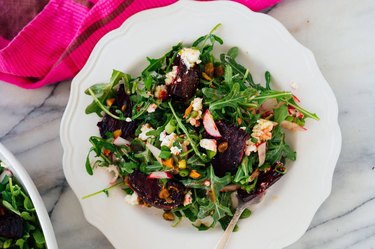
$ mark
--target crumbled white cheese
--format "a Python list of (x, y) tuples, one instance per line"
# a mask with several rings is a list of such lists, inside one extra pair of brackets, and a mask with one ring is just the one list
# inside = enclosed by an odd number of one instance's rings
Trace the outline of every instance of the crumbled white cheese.
[(198, 111), (202, 110), (203, 106), (202, 105), (202, 100), (204, 99), (200, 98), (194, 98), (194, 100), (192, 102), (192, 106), (194, 111)]
[(129, 117), (128, 117), (124, 120), (127, 122), (132, 122), (132, 119)]
[(171, 153), (175, 155), (179, 155), (181, 153), (182, 149), (181, 149), (176, 146), (172, 146), (170, 149)]
[(139, 203), (138, 199), (138, 195), (135, 192), (131, 195), (126, 195), (124, 199), (126, 203), (127, 203), (134, 206), (134, 205), (138, 205)]
[(244, 126), (239, 128), (242, 130), (246, 130), (246, 127)]
[(151, 125), (147, 123), (145, 124), (141, 127), (141, 135), (140, 133), (138, 137), (142, 140), (145, 141), (149, 138), (155, 137), (152, 135), (148, 135), (146, 134), (150, 131), (151, 131), (155, 130), (151, 127)]
[(202, 63), (201, 62), (200, 58), (199, 60), (200, 52), (198, 49), (190, 48), (184, 48), (179, 51), (179, 54), (184, 64), (186, 65), (187, 69), (194, 66), (196, 64)]
[(193, 118), (191, 118), (188, 120), (191, 125), (197, 127), (199, 127), (200, 123), (197, 119)]
[(215, 152), (217, 151), (217, 141), (214, 139), (204, 139), (200, 140), (200, 146), (205, 149)]
[(147, 112), (150, 113), (156, 112), (154, 111), (157, 109), (157, 105), (154, 103), (152, 103), (152, 105), (151, 103), (147, 109)]
[(252, 139), (250, 139), (246, 141), (246, 145), (244, 151), (247, 156), (248, 156), (252, 153), (250, 152), (256, 152), (257, 150), (257, 146), (250, 140)]
[(256, 138), (259, 142), (264, 141), (270, 140), (272, 138), (272, 134), (271, 132), (274, 126), (278, 124), (277, 123), (264, 119), (260, 119), (256, 121), (258, 122), (257, 123), (253, 128), (251, 136), (254, 138)]
[(178, 68), (177, 66), (173, 66), (172, 69), (173, 70), (169, 72), (164, 76), (166, 76), (165, 83), (167, 85), (172, 85), (175, 80), (177, 76), (178, 72)]
[(159, 85), (155, 87), (155, 92), (154, 94), (157, 99), (162, 99), (162, 100), (166, 98), (168, 93), (167, 87), (164, 85)]
[(200, 120), (202, 116), (202, 107), (203, 109), (202, 100), (204, 99), (200, 98), (194, 98), (194, 99), (191, 103), (192, 108), (195, 115), (190, 115), (190, 116), (187, 120), (190, 124), (196, 127), (199, 127), (200, 125), (199, 119)]
[(192, 193), (193, 192), (189, 191), (185, 194), (183, 205), (186, 206), (192, 203)]
[(166, 146), (170, 148), (172, 147), (174, 142), (175, 142), (177, 138), (177, 134), (175, 134), (174, 132), (169, 135), (166, 135), (163, 139), (161, 145), (162, 146)]
[(161, 132), (159, 137), (159, 141), (163, 141), (167, 135), (166, 131), (165, 130)]

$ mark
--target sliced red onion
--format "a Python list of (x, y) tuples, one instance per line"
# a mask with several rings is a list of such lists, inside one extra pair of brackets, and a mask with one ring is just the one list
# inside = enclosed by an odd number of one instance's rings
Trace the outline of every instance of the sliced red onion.
[(146, 177), (149, 179), (170, 179), (172, 178), (172, 174), (168, 172), (158, 171), (157, 172), (153, 172), (148, 176)]
[(265, 161), (266, 157), (266, 142), (261, 143), (258, 147), (259, 165), (259, 166), (263, 165)]
[(118, 137), (113, 141), (113, 145), (114, 144), (118, 146), (127, 145), (125, 146), (130, 146), (131, 142), (130, 144), (130, 141), (127, 140), (119, 136), (120, 137)]
[(205, 129), (208, 134), (216, 138), (221, 138), (222, 136), (219, 131), (211, 114), (208, 109), (206, 111), (203, 118), (203, 124)]
[(285, 129), (292, 131), (306, 131), (307, 129), (295, 123), (290, 121), (285, 120), (280, 123), (281, 127), (283, 127)]

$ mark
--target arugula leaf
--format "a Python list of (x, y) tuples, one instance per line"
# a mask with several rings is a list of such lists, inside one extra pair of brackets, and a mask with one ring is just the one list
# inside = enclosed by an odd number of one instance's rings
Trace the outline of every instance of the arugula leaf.
[(226, 95), (222, 91), (218, 89), (210, 88), (204, 87), (206, 88), (202, 88), (202, 92), (205, 96), (207, 99), (216, 100), (223, 98)]
[(271, 74), (267, 71), (265, 73), (266, 86), (266, 90), (271, 90), (270, 85), (271, 78)]
[(237, 56), (238, 52), (238, 48), (229, 49), (230, 53), (220, 55), (220, 59), (224, 66), (225, 65), (229, 65), (232, 69), (234, 74), (239, 74), (245, 81), (249, 86), (258, 90), (262, 90), (264, 89), (261, 85), (257, 84), (255, 84), (251, 75), (247, 69), (236, 61), (235, 58)]
[(108, 83), (102, 83), (96, 84), (92, 86), (85, 91), (86, 94), (95, 97), (93, 102), (88, 106), (87, 107), (85, 111), (86, 114), (95, 113), (99, 116), (102, 117), (101, 112), (104, 111), (103, 108), (107, 99), (114, 94), (113, 89), (115, 87), (119, 84), (121, 79), (126, 79), (128, 80), (132, 77), (129, 75), (117, 70), (113, 70), (110, 82)]
[(162, 67), (164, 60), (165, 62), (166, 55), (163, 55), (163, 56), (157, 59), (155, 59), (147, 57), (148, 63), (149, 61), (149, 66), (148, 66), (142, 71), (142, 75), (144, 78), (146, 74), (155, 71), (160, 68)]
[(172, 153), (170, 151), (162, 150), (160, 154), (159, 155), (160, 158), (163, 159), (167, 159), (171, 157)]
[(144, 85), (146, 90), (150, 90), (153, 82), (153, 79), (151, 75), (147, 70), (146, 73), (145, 71), (143, 75)]
[(168, 102), (169, 107), (172, 112), (173, 115), (175, 119), (176, 120), (179, 127), (184, 132), (188, 139), (194, 151), (199, 158), (203, 161), (207, 161), (207, 156), (205, 156), (199, 151), (195, 141), (192, 139), (190, 134), (183, 123), (182, 123), (180, 118), (177, 115), (171, 103), (172, 102)]
[(278, 108), (274, 110), (274, 121), (280, 124), (281, 122), (285, 120), (288, 115), (288, 107), (285, 105), (283, 105)]
[(233, 73), (232, 67), (228, 65), (226, 65), (225, 68), (224, 79), (225, 83), (229, 86), (232, 85), (232, 81)]
[(227, 56), (228, 56), (233, 59), (235, 59), (238, 55), (239, 51), (238, 47), (234, 47), (230, 48), (227, 52)]
[(223, 43), (222, 39), (216, 36), (213, 36), (213, 33), (223, 24), (217, 24), (207, 35), (199, 37), (193, 44), (192, 46), (194, 47), (198, 47), (200, 44), (200, 48), (204, 48), (207, 41), (208, 40), (210, 39), (213, 46), (213, 42), (214, 40), (219, 42), (221, 44)]
[(212, 102), (213, 103), (209, 103), (209, 106), (210, 112), (226, 107), (231, 107), (235, 109), (236, 109), (240, 106), (244, 106), (248, 107), (252, 106), (256, 106), (258, 105), (250, 104), (251, 100), (256, 96), (254, 95), (258, 92), (256, 90), (252, 88), (248, 88), (243, 91), (240, 91), (240, 86), (238, 83), (234, 83), (232, 87), (231, 91), (225, 96), (222, 98)]
[[(219, 220), (219, 222), (223, 230), (227, 230), (225, 229), (227, 228), (229, 224), (232, 219), (232, 216), (228, 216), (228, 215)], [(237, 224), (236, 224), (233, 230), (233, 232), (239, 231), (237, 230), (239, 229)]]
[(277, 162), (282, 160), (283, 158), (288, 159), (293, 161), (296, 160), (296, 153), (289, 145), (285, 143), (285, 135), (281, 127), (277, 127), (273, 128), (275, 129), (273, 133), (273, 137), (270, 142), (267, 143), (268, 150), (266, 154), (266, 162), (267, 162), (272, 165)]
[(93, 171), (91, 166), (90, 157), (91, 152), (95, 149), (91, 148), (90, 149), (86, 158), (86, 160), (85, 164), (86, 170), (89, 175), (93, 175)]
[(202, 219), (208, 216), (208, 215), (212, 216), (213, 220), (211, 227), (215, 226), (218, 221), (226, 215), (232, 215), (232, 212), (227, 203), (226, 205), (221, 202), (220, 197), (221, 194), (220, 191), (223, 187), (229, 184), (232, 180), (230, 174), (228, 174), (221, 178), (217, 177), (214, 172), (212, 165), (211, 164), (207, 171), (207, 179), (210, 183), (210, 186), (208, 188), (209, 202), (207, 205), (201, 206), (199, 208), (198, 218)]

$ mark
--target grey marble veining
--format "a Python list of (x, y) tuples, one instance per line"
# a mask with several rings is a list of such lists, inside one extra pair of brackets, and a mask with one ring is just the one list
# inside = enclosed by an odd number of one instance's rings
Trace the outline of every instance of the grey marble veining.
[[(372, 127), (375, 122), (375, 43), (375, 1), (371, 0), (352, 1), (346, 0), (285, 0), (267, 13), (279, 20), (301, 43), (312, 50), (324, 75), (335, 93), (339, 106), (339, 120), (343, 138), (342, 151), (334, 175), (331, 195), (319, 209), (305, 235), (287, 249), (341, 249), (345, 248), (362, 249), (375, 249), (375, 134)], [(97, 229), (88, 224), (84, 217), (77, 199), (65, 180), (62, 168), (62, 150), (59, 139), (59, 124), (69, 96), (70, 80), (35, 90), (25, 90), (0, 82), (0, 141), (13, 152), (29, 172), (42, 196), (51, 217), (60, 249), (84, 248), (113, 248), (106, 239)]]

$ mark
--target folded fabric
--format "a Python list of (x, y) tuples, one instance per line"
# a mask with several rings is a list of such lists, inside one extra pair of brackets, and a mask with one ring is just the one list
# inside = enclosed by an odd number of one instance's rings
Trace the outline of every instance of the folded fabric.
[[(108, 32), (119, 27), (127, 18), (140, 11), (152, 8), (166, 6), (176, 2), (176, 0), (54, 0), (15, 0), (11, 3), (7, 0), (0, 0), (0, 8), (3, 12), (0, 16), (0, 79), (18, 86), (31, 89), (73, 78), (84, 65), (96, 43)], [(253, 10), (258, 11), (271, 6), (281, 0), (235, 0)]]

